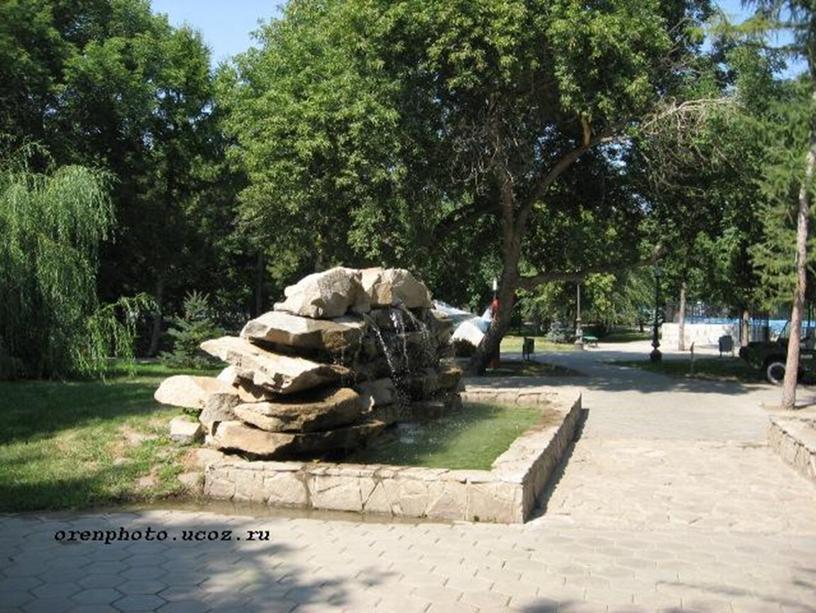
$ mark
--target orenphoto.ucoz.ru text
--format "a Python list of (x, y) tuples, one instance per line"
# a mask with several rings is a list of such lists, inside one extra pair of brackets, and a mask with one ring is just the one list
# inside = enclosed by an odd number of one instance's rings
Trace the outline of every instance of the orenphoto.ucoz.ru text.
[(235, 533), (231, 530), (203, 530), (181, 530), (176, 534), (171, 534), (166, 530), (156, 530), (150, 526), (143, 529), (129, 529), (121, 526), (117, 529), (97, 530), (59, 530), (54, 533), (55, 540), (62, 542), (99, 542), (107, 545), (117, 542), (155, 541), (160, 542), (169, 541), (194, 542), (231, 541), (269, 541), (271, 535), (269, 530), (248, 530), (241, 534)]

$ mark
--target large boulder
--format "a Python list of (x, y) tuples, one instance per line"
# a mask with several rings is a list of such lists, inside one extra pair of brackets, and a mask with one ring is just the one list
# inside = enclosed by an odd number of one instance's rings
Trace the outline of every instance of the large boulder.
[(359, 343), (365, 331), (366, 325), (362, 320), (351, 317), (342, 317), (331, 320), (319, 320), (308, 317), (304, 317), (281, 311), (271, 311), (249, 321), (241, 332), (241, 336), (250, 340), (273, 343), (296, 348), (322, 350), (337, 352)]
[(237, 391), (228, 384), (213, 377), (182, 375), (175, 375), (164, 380), (154, 394), (155, 400), (160, 403), (178, 407), (193, 409), (203, 409), (211, 395), (233, 396), (237, 395)]
[(234, 366), (239, 377), (250, 381), (255, 385), (280, 394), (290, 394), (326, 385), (336, 381), (343, 375), (348, 375), (348, 369), (337, 365), (322, 364), (302, 358), (268, 352), (245, 339), (227, 336), (203, 342), (200, 347), (206, 352)]
[(392, 306), (401, 303), (406, 309), (433, 307), (430, 293), (426, 286), (405, 269), (368, 268), (361, 271), (361, 279), (362, 285), (372, 307)]
[(353, 423), (360, 417), (363, 407), (362, 400), (359, 394), (349, 387), (329, 390), (321, 390), (294, 398), (289, 397), (273, 402), (263, 402), (240, 404), (234, 410), (236, 416), (241, 420), (258, 428), (272, 432), (306, 432), (324, 430)]
[(328, 319), (343, 316), (349, 311), (362, 314), (370, 310), (368, 296), (361, 286), (361, 271), (342, 267), (337, 267), (326, 271), (309, 275), (300, 280), (297, 284), (285, 288), (284, 292), (286, 299), (281, 303), (275, 303), (274, 311), (282, 311), (306, 317)]
[(270, 432), (249, 426), (237, 421), (224, 422), (220, 424), (212, 441), (217, 448), (224, 450), (239, 451), (259, 456), (272, 458), (283, 456), (313, 454), (340, 449), (356, 449), (381, 431), (386, 426), (382, 421), (370, 420), (359, 424), (327, 431), (298, 434), (278, 432)]

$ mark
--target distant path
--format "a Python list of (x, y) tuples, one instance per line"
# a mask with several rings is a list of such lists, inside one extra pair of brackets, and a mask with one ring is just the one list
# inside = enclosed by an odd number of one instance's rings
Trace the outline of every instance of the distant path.
[[(284, 513), (257, 517), (173, 510), (106, 514), (0, 517), (0, 611), (320, 611), (446, 612), (467, 611), (641, 611), (816, 612), (816, 488), (775, 457), (763, 443), (767, 414), (760, 403), (774, 401), (778, 389), (678, 379), (603, 363), (648, 354), (648, 345), (635, 343), (582, 352), (547, 355), (547, 359), (585, 372), (589, 377), (558, 380), (480, 380), (480, 384), (557, 385), (582, 391), (587, 414), (583, 431), (539, 517), (522, 526), (380, 522), (361, 522), (356, 517), (307, 519)], [(149, 526), (178, 536), (181, 530), (270, 530), (268, 542), (56, 543), (55, 530), (116, 529), (145, 529)]]

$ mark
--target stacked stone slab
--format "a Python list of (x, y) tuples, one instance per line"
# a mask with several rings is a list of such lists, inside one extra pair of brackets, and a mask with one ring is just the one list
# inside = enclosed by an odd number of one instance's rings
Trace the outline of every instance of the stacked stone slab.
[(274, 309), (247, 323), (238, 337), (227, 336), (202, 342), (201, 349), (229, 364), (217, 377), (174, 376), (164, 381), (154, 395), (158, 402), (198, 410), (208, 444), (222, 450), (262, 458), (318, 457), (363, 446), (391, 422), (418, 415), (437, 416), (457, 401), (462, 372), (448, 363), (452, 323), (443, 313), (433, 310), (429, 289), (406, 270), (375, 268), (360, 270), (340, 267), (308, 276), (285, 290), (285, 301), (275, 304)]

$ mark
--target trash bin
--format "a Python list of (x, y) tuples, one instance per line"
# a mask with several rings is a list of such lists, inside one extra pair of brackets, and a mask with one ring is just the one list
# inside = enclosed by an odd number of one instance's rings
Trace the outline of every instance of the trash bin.
[(531, 337), (524, 337), (523, 341), (522, 352), (522, 356), (524, 360), (529, 360), (534, 355), (535, 351), (535, 339)]
[(723, 353), (729, 353), (733, 356), (734, 345), (733, 338), (729, 335), (724, 335), (718, 338), (718, 342), (720, 357), (721, 357)]

